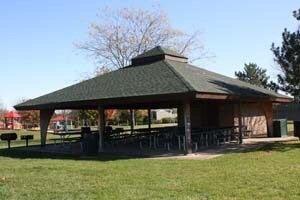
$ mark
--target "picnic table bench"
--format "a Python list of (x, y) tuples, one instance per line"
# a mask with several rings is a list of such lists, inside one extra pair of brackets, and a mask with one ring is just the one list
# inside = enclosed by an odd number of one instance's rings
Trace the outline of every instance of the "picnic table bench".
[[(71, 143), (71, 142), (80, 140), (81, 138), (81, 132), (76, 131), (76, 132), (74, 131), (72, 132), (63, 132), (51, 133), (54, 135), (59, 136), (59, 138), (52, 138), (48, 140), (53, 141), (54, 141), (55, 145), (56, 145), (59, 140), (62, 145), (63, 145), (67, 142)], [(75, 136), (73, 135), (80, 135), (80, 137), (72, 137), (70, 136)]]
[(70, 142), (69, 143), (78, 141), (82, 138), (80, 137), (71, 137), (67, 138), (64, 138), (63, 140), (60, 138), (52, 138), (48, 140), (53, 141), (54, 141), (55, 146), (57, 143), (58, 142), (60, 142), (60, 144), (65, 144), (66, 142)]

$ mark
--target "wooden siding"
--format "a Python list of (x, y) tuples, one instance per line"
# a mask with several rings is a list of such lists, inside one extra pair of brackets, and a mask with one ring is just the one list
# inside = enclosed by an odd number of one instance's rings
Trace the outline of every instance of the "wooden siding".
[[(200, 101), (202, 102), (193, 102), (191, 106), (191, 116), (192, 128), (216, 127), (238, 126), (238, 103), (228, 102), (224, 101), (208, 102)], [(263, 136), (268, 136), (268, 131), (270, 136), (272, 136), (272, 102), (265, 102), (263, 103), (242, 103), (241, 106), (242, 126), (247, 126), (247, 129), (252, 131), (252, 137)]]

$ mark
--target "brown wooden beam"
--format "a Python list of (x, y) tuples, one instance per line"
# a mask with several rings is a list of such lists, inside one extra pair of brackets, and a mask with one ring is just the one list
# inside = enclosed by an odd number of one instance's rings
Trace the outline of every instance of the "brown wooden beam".
[(273, 98), (272, 101), (276, 103), (289, 103), (293, 102), (293, 98)]
[(185, 101), (183, 105), (184, 115), (185, 134), (185, 138), (186, 152), (187, 154), (192, 153), (192, 146), (191, 129), (191, 114), (190, 101)]
[(104, 113), (105, 111), (103, 107), (98, 107), (98, 132), (99, 136), (98, 147), (98, 151), (99, 153), (103, 152), (104, 148), (104, 142), (103, 140), (105, 128), (105, 115)]
[(135, 124), (135, 113), (133, 109), (130, 109), (130, 125), (131, 133), (133, 133)]
[(52, 116), (54, 112), (54, 110), (41, 110), (40, 113), (40, 125), (41, 141), (41, 145), (43, 148), (46, 144), (47, 134), (49, 124)]
[(72, 109), (76, 110), (87, 109), (98, 109), (99, 104), (106, 109), (128, 109), (132, 108), (137, 109), (146, 109), (150, 107), (154, 109), (165, 108), (174, 108), (184, 100), (188, 98), (194, 97), (194, 93), (177, 93), (173, 94), (153, 95), (137, 96), (119, 98), (115, 98), (96, 100), (98, 99), (92, 100), (73, 101), (65, 102), (61, 102), (45, 104), (36, 105), (28, 106), (15, 106), (16, 110), (32, 110), (53, 109)]
[(197, 93), (195, 96), (196, 99), (213, 100), (226, 100), (239, 101), (241, 100), (245, 102), (267, 102), (269, 101), (281, 103), (288, 103), (293, 101), (293, 98), (284, 98), (276, 97), (264, 96), (260, 97), (246, 96), (247, 95), (240, 96), (225, 94), (207, 93)]
[(197, 93), (195, 97), (197, 98), (195, 99), (211, 99), (220, 100), (233, 99), (233, 97), (225, 94), (217, 94), (201, 93)]
[(152, 118), (151, 115), (151, 109), (149, 108), (147, 109), (148, 115), (148, 128), (151, 129)]
[(273, 111), (272, 104), (271, 102), (269, 103), (260, 103), (259, 105), (264, 114), (266, 121), (267, 133), (268, 137), (273, 137)]
[(243, 137), (242, 130), (242, 123), (241, 108), (241, 102), (239, 102), (238, 105), (238, 124), (239, 128), (238, 126), (239, 130), (239, 143), (242, 144)]

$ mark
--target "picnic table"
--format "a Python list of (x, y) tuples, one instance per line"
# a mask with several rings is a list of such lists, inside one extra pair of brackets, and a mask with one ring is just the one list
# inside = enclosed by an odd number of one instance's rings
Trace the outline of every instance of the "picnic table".
[[(60, 142), (63, 146), (67, 140), (69, 142), (80, 140), (78, 139), (81, 139), (81, 136), (82, 132), (78, 131), (69, 131), (71, 132), (67, 131), (69, 132), (55, 132), (51, 134), (55, 135), (60, 137), (58, 138), (49, 139), (55, 142), (55, 145), (57, 141), (61, 141)], [(80, 135), (80, 137), (72, 137), (70, 136), (74, 136), (76, 135)]]
[(192, 130), (192, 140), (195, 141), (195, 149), (198, 149), (198, 145), (203, 146), (217, 145), (218, 146), (222, 144), (228, 143), (235, 142), (238, 140), (238, 136), (236, 132), (234, 131), (239, 127), (235, 126), (232, 126), (228, 127), (208, 128), (204, 128), (196, 129)]
[(175, 133), (175, 130), (177, 130), (177, 127), (160, 127), (158, 128), (146, 128), (130, 130), (127, 130), (119, 128), (114, 130), (112, 130), (107, 134), (105, 135), (106, 139), (105, 141), (110, 145), (123, 144), (135, 144), (133, 143), (139, 144), (140, 148), (142, 150), (145, 144), (150, 148), (154, 148), (155, 149), (163, 145), (165, 148), (170, 149), (170, 147), (171, 141)]

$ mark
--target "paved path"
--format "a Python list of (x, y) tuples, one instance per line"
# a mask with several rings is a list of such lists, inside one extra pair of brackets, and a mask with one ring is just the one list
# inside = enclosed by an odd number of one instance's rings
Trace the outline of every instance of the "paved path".
[(299, 141), (299, 138), (297, 137), (292, 136), (288, 136), (286, 137), (281, 137), (265, 138), (254, 138), (244, 139), (243, 142), (245, 144), (250, 144), (267, 143), (281, 142), (294, 141)]
[(223, 155), (229, 152), (238, 152), (261, 147), (265, 145), (266, 144), (278, 142), (299, 141), (298, 137), (287, 136), (289, 137), (275, 138), (255, 138), (245, 139), (243, 140), (243, 144), (239, 145), (226, 145), (216, 148), (211, 149), (203, 150), (199, 152), (186, 155), (170, 156), (166, 155), (161, 157), (153, 158), (154, 159), (192, 159), (203, 160), (212, 159)]

